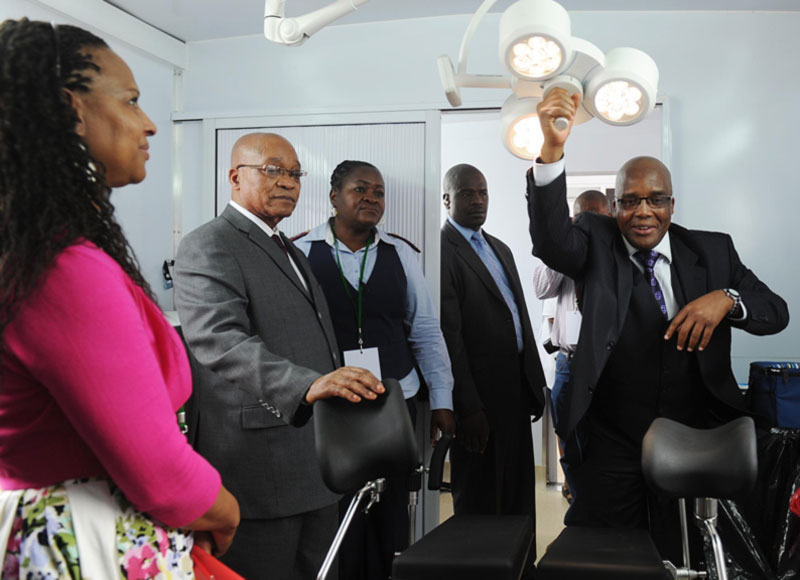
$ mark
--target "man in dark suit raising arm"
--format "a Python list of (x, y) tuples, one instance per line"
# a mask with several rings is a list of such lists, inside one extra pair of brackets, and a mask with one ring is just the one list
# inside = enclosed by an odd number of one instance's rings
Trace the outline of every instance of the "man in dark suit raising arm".
[(549, 266), (576, 280), (582, 315), (580, 337), (571, 367), (572, 376), (556, 402), (557, 432), (566, 442), (563, 464), (576, 498), (565, 519), (566, 524), (648, 528), (648, 522), (663, 556), (674, 558), (680, 549), (664, 540), (677, 536), (677, 526), (664, 530), (667, 520), (678, 518), (672, 507), (649, 498), (640, 471), (641, 439), (654, 417), (663, 416), (697, 427), (707, 427), (745, 413), (743, 400), (731, 370), (730, 353), (731, 328), (737, 327), (753, 334), (775, 334), (787, 326), (789, 317), (786, 303), (742, 264), (727, 234), (690, 230), (671, 223), (674, 204), (670, 172), (657, 158), (641, 157), (628, 161), (617, 174), (615, 218), (583, 213), (571, 224), (568, 217), (563, 151), (570, 130), (558, 131), (553, 121), (560, 116), (572, 120), (580, 98), (555, 89), (538, 107), (544, 139), (541, 155), (528, 175), (528, 196), (533, 252)]
[(221, 472), (224, 482), (241, 503), (242, 523), (224, 561), (247, 579), (302, 580), (315, 577), (335, 533), (338, 521), (337, 497), (324, 486), (315, 454), (311, 405), (320, 398), (341, 397), (353, 402), (374, 398), (385, 389), (368, 370), (341, 366), (326, 299), (304, 255), (277, 229), (278, 222), (292, 214), (300, 193), (301, 167), (293, 146), (276, 134), (253, 133), (240, 138), (233, 147), (229, 177), (233, 199), (220, 216), (185, 236), (177, 253), (175, 275), (175, 302), (187, 343), (198, 360), (225, 381), (195, 386), (199, 415), (195, 446)]
[(457, 435), (450, 452), (455, 513), (486, 514), (522, 514), (535, 516), (534, 493), (534, 462), (531, 434), (531, 416), (540, 417), (543, 409), (545, 380), (538, 355), (519, 277), (511, 251), (505, 244), (482, 229), (488, 211), (488, 192), (485, 177), (476, 167), (464, 164), (450, 168), (444, 179), (444, 203), (449, 216), (441, 231), (441, 323), (452, 364), (454, 379), (453, 392)]

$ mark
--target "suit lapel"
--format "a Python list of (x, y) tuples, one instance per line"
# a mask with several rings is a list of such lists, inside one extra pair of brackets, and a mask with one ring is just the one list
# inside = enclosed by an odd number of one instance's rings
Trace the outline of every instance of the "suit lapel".
[(498, 287), (487, 268), (467, 239), (447, 221), (445, 228), (449, 240), (454, 246), (456, 252), (487, 288), (488, 290), (504, 303), (506, 303)]
[(484, 236), (487, 242), (491, 247), (498, 259), (504, 271), (510, 286), (519, 310), (522, 311), (519, 305), (524, 302), (524, 296), (520, 285), (514, 273), (516, 270), (514, 264), (507, 259), (509, 258), (503, 250), (498, 240), (484, 231)]
[(633, 278), (632, 264), (623, 240), (621, 234), (612, 236), (613, 254), (615, 258), (617, 293), (617, 328), (621, 331), (626, 317), (632, 292)]
[(670, 243), (673, 256), (674, 271), (677, 273), (687, 304), (708, 292), (706, 281), (706, 269), (698, 263), (698, 256), (683, 240), (680, 231), (674, 228), (670, 228)]
[[(298, 289), (304, 296), (313, 302), (308, 290), (304, 287), (297, 274), (287, 258), (273, 240), (258, 226), (234, 208), (227, 206), (221, 215), (251, 240), (251, 242), (258, 246), (278, 268)], [(282, 235), (283, 241), (295, 262), (308, 279), (308, 274), (304, 269), (301, 261), (297, 259), (296, 252), (293, 245)]]

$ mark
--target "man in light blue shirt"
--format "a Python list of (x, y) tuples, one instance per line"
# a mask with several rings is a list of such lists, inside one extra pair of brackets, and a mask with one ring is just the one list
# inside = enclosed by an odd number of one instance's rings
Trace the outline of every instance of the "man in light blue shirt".
[[(441, 306), (442, 328), (453, 367), (456, 438), (450, 451), (454, 507), (456, 514), (522, 514), (535, 517), (534, 466), (530, 418), (538, 419), (543, 411), (545, 381), (514, 257), (508, 246), (482, 229), (488, 210), (488, 189), (484, 175), (474, 166), (463, 164), (451, 168), (445, 176), (443, 201), (449, 216), (441, 231)], [(535, 549), (530, 556), (535, 561)]]

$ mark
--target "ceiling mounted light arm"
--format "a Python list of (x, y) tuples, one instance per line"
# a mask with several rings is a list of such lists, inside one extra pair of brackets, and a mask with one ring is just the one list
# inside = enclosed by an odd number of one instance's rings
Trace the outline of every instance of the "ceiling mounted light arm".
[(264, 34), (267, 39), (277, 43), (292, 46), (297, 46), (326, 25), (354, 11), (370, 0), (335, 0), (329, 5), (300, 17), (285, 18), (285, 0), (265, 0), (264, 23)]
[(457, 72), (460, 75), (466, 74), (467, 58), (470, 44), (474, 33), (485, 15), (493, 6), (497, 0), (484, 0), (473, 16), (463, 36), (459, 52)]
[(486, 13), (490, 10), (497, 0), (485, 0), (473, 16), (463, 36), (456, 69), (453, 65), (452, 61), (448, 55), (438, 56), (437, 63), (441, 82), (447, 98), (452, 107), (461, 106), (462, 102), (460, 91), (460, 87), (481, 88), (512, 88), (511, 77), (499, 75), (475, 75), (466, 73), (469, 48), (473, 35)]

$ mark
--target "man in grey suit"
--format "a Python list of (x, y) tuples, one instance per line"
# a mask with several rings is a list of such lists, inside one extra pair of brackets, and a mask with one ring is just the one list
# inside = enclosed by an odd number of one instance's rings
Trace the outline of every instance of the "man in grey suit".
[(198, 415), (195, 447), (220, 470), (225, 484), (241, 503), (242, 521), (233, 544), (222, 560), (247, 579), (305, 579), (315, 577), (337, 528), (337, 497), (323, 484), (314, 451), (312, 404), (319, 399), (339, 396), (355, 403), (364, 398), (375, 399), (385, 388), (368, 370), (340, 366), (335, 337), (325, 299), (304, 255), (276, 228), (279, 220), (292, 214), (298, 199), (303, 172), (292, 144), (276, 134), (255, 133), (243, 136), (234, 144), (229, 175), (233, 199), (220, 216), (185, 236), (178, 250), (174, 277), (175, 301), (186, 341), (196, 358), (219, 378), (213, 385), (204, 382), (196, 387)]

